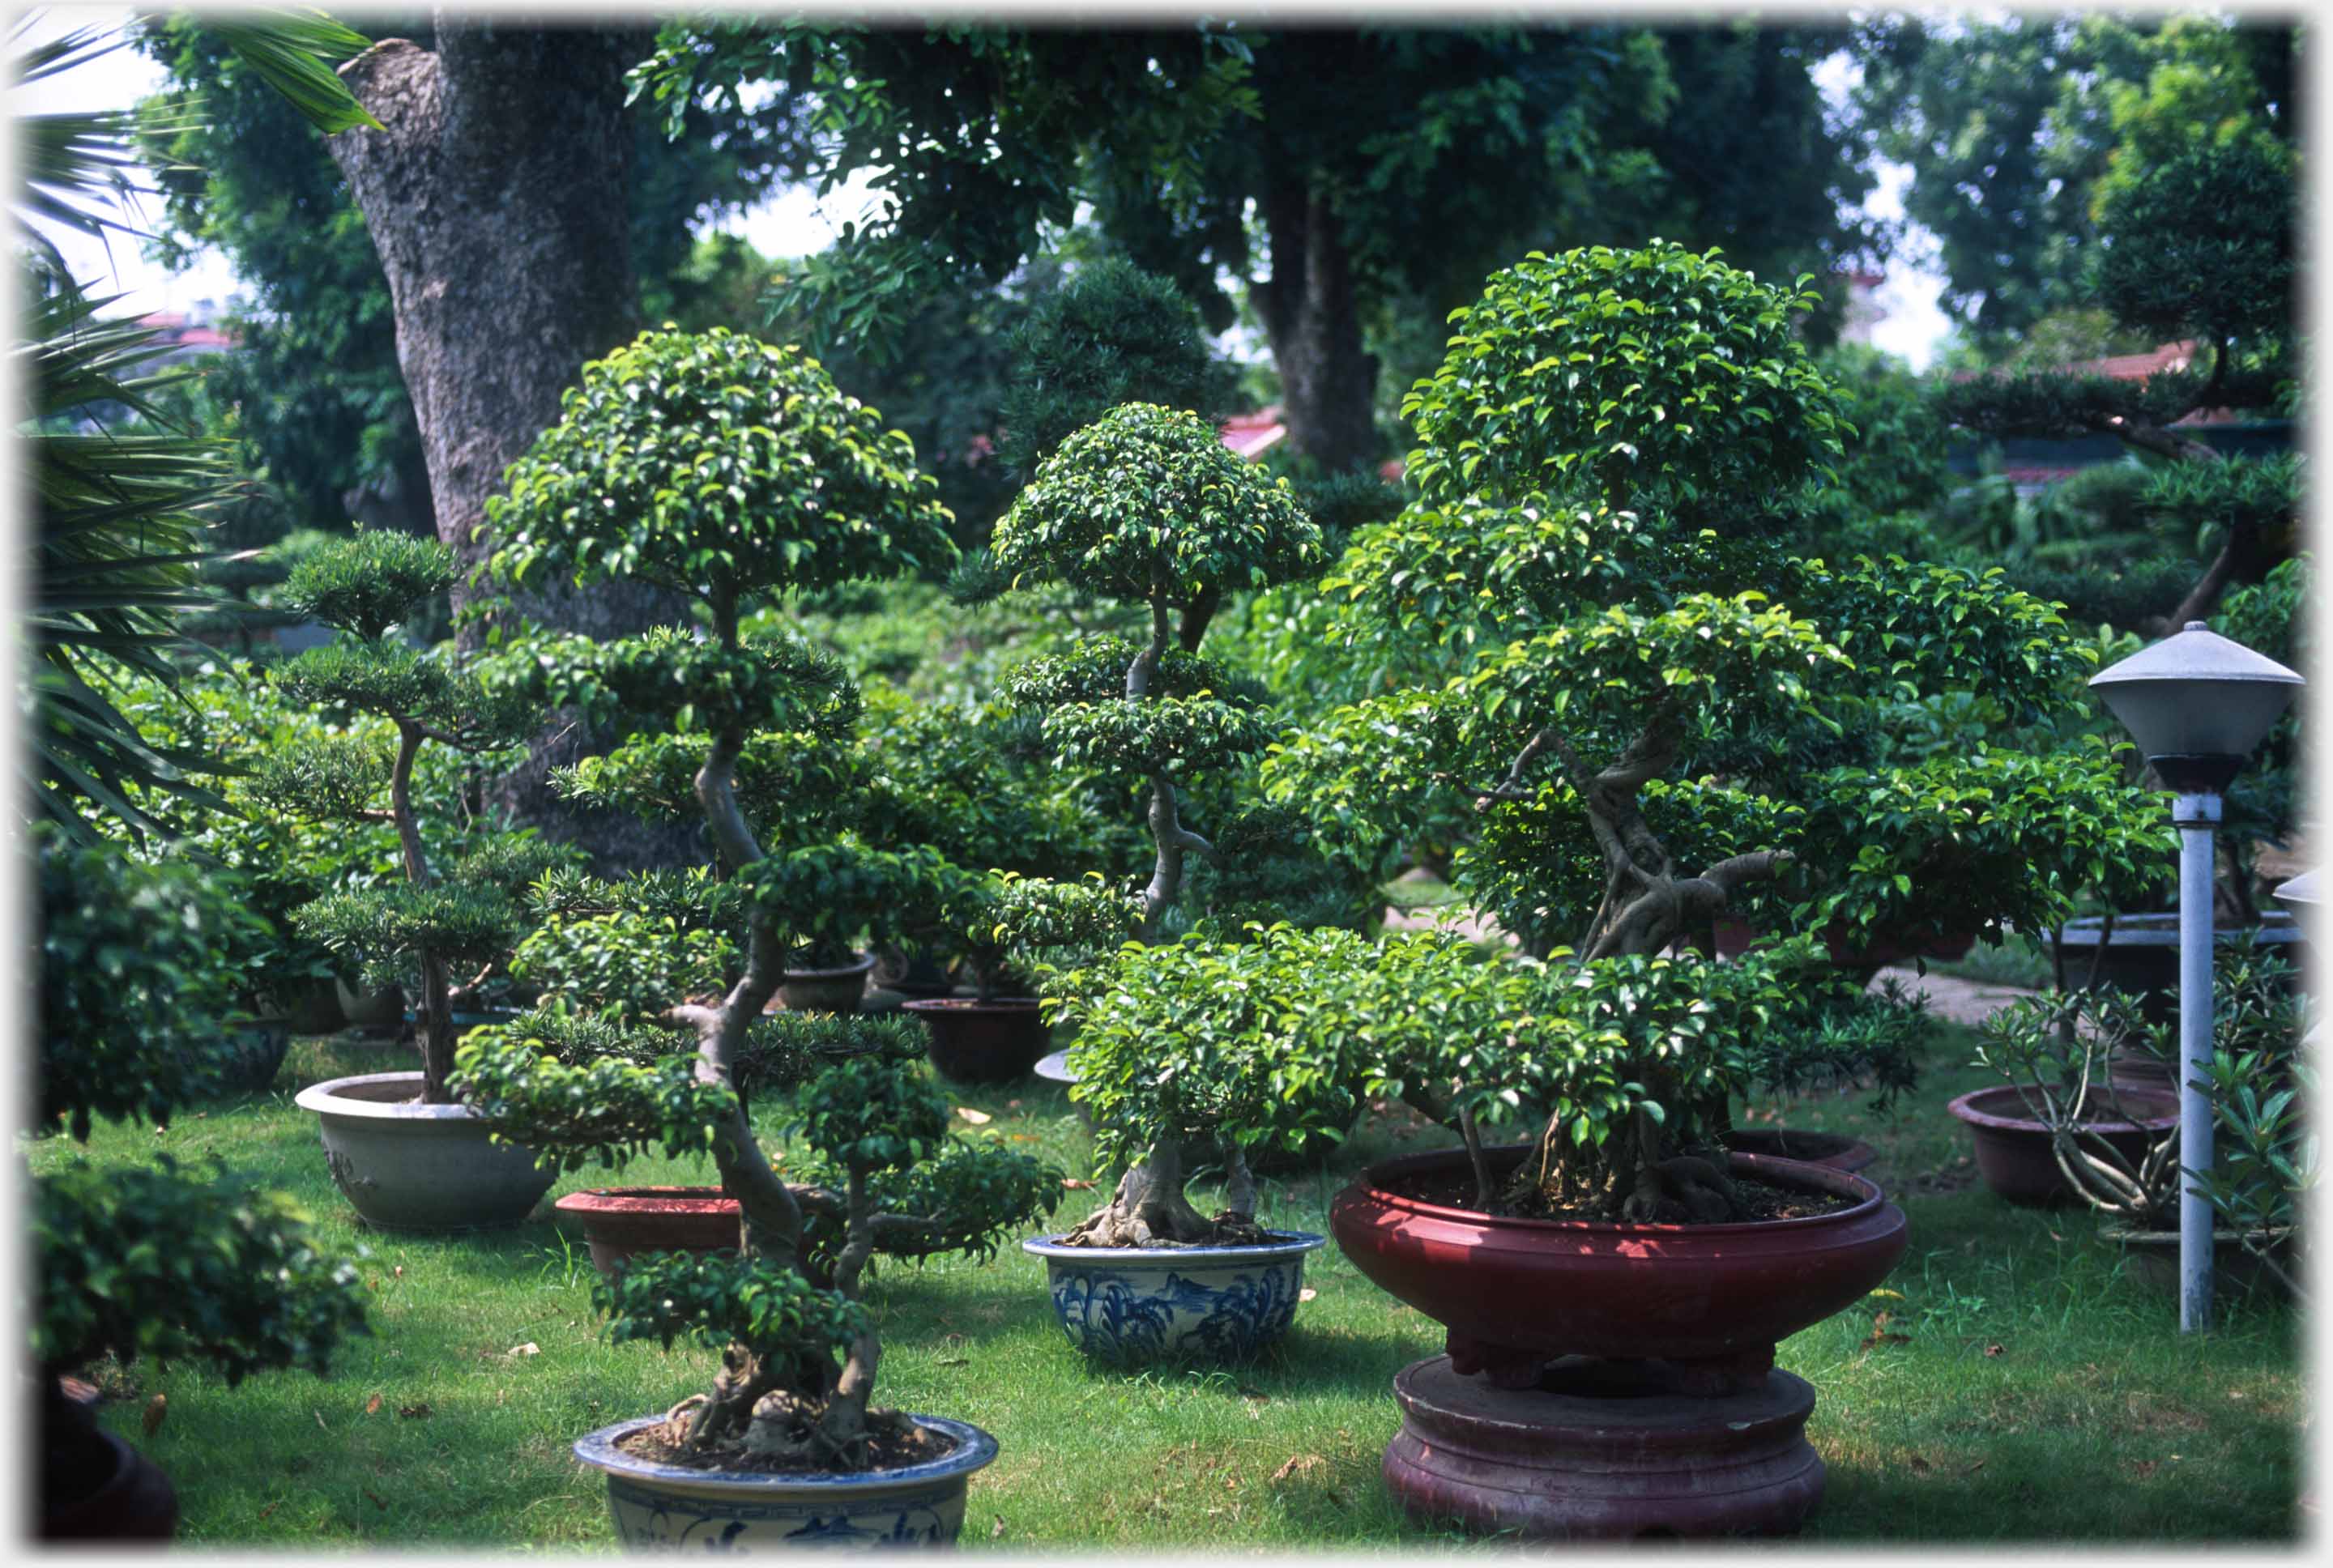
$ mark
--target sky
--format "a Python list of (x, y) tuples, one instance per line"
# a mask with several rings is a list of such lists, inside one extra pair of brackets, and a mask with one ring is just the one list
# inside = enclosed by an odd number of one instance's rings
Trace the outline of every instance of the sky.
[[(223, 254), (206, 248), (188, 270), (175, 273), (145, 259), (138, 241), (115, 235), (110, 244), (51, 231), (78, 276), (109, 292), (122, 292), (121, 312), (138, 313), (223, 309), (235, 296), (238, 282)], [(1912, 229), (1887, 266), (1877, 299), (1887, 313), (1872, 331), (1874, 344), (1925, 369), (1941, 348), (1951, 325), (1936, 302), (1944, 280), (1934, 268), (1935, 241), (1925, 230)], [(807, 187), (790, 187), (719, 225), (740, 234), (765, 256), (800, 256), (825, 248), (843, 224), (866, 215), (870, 196), (863, 182), (855, 180), (819, 201)], [(122, 48), (52, 81), (11, 92), (12, 104), (24, 112), (128, 107), (162, 86), (161, 67), (134, 51)], [(131, 15), (127, 8), (59, 5), (35, 22), (29, 37), (47, 37), (74, 26), (116, 26)], [(1901, 194), (1910, 172), (1901, 165), (1880, 164), (1877, 186), (1863, 206), (1868, 215), (1893, 223), (1903, 219)], [(1822, 62), (1815, 77), (1834, 103), (1853, 85), (1854, 68), (1843, 54)], [(158, 202), (144, 204), (148, 219), (159, 218)]]

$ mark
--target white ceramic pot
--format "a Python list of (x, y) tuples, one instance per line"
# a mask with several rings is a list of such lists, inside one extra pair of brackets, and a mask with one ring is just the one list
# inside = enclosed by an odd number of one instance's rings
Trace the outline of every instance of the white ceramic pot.
[(418, 1104), (423, 1074), (410, 1071), (355, 1076), (316, 1084), (300, 1092), (294, 1103), (319, 1114), (329, 1168), (339, 1188), (368, 1225), (389, 1231), (453, 1231), (504, 1227), (523, 1221), (555, 1180), (557, 1172), (525, 1148), (494, 1142), (475, 1112), (466, 1105)]
[(600, 1429), (574, 1442), (573, 1450), (580, 1462), (605, 1473), (611, 1516), (619, 1540), (630, 1550), (703, 1552), (952, 1544), (962, 1528), (969, 1477), (996, 1458), (997, 1442), (988, 1432), (968, 1423), (912, 1414), (917, 1426), (955, 1439), (955, 1448), (939, 1459), (891, 1470), (838, 1475), (706, 1470), (641, 1460), (617, 1447), (618, 1439), (665, 1418), (644, 1416)]
[(1023, 1241), (1023, 1251), (1045, 1258), (1056, 1315), (1073, 1345), (1098, 1360), (1122, 1365), (1182, 1362), (1234, 1362), (1249, 1358), (1281, 1337), (1293, 1318), (1301, 1290), (1304, 1257), (1327, 1241), (1318, 1233), (1289, 1231), (1272, 1244), (1145, 1249), (1062, 1246), (1051, 1236)]

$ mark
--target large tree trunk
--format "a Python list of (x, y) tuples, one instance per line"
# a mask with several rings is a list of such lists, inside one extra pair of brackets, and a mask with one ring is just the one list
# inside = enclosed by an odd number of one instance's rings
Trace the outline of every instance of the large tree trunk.
[[(384, 40), (344, 64), (339, 74), (383, 129), (344, 131), (327, 141), (370, 231), (393, 300), (398, 355), (426, 456), (437, 532), (466, 570), (493, 550), (480, 526), (504, 471), (559, 415), (561, 397), (588, 360), (605, 354), (635, 330), (638, 287), (628, 241), (632, 130), (624, 104), (623, 73), (647, 49), (647, 34), (577, 26), (523, 26), (439, 14), (434, 52), (400, 39)], [(632, 584), (530, 595), (518, 607), (530, 619), (600, 638), (683, 618), (676, 600)], [(544, 779), (551, 767), (584, 754), (589, 739), (577, 725), (559, 722), (495, 794), (495, 803), (564, 834), (580, 825), (552, 802)], [(612, 819), (581, 825), (618, 859), (662, 860), (673, 846)], [(456, 588), (456, 613), (473, 590)]]
[(1347, 243), (1328, 199), (1295, 182), (1280, 182), (1269, 188), (1262, 204), (1271, 247), (1272, 275), (1256, 288), (1255, 295), (1282, 386), (1282, 410), (1291, 448), (1331, 473), (1359, 467), (1373, 460), (1378, 448), (1371, 413), (1378, 361), (1363, 348)]

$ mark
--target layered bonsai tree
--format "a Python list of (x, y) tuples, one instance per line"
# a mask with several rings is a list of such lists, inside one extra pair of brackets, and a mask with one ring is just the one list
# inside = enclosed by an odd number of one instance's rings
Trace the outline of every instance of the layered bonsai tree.
[(400, 627), (453, 584), (457, 572), (451, 550), (435, 540), (362, 529), (309, 555), (291, 573), (281, 596), (288, 606), (336, 629), (335, 640), (270, 668), (269, 678), (284, 697), (332, 713), (383, 719), (395, 736), (393, 746), (355, 732), (312, 737), (268, 760), (251, 781), (247, 793), (256, 807), (322, 823), (384, 823), (395, 827), (405, 881), (335, 893), (302, 906), (293, 916), (301, 933), (363, 961), (373, 978), (417, 976), (425, 1104), (446, 1104), (456, 1043), (454, 965), (466, 964), (464, 989), (478, 984), (508, 954), (526, 924), (517, 893), (564, 856), (553, 846), (524, 835), (489, 836), (447, 865), (434, 865), (415, 790), (417, 761), (432, 743), (463, 753), (489, 753), (523, 742), (538, 729), (542, 712), (515, 690), (494, 687), (399, 636)]
[(1261, 692), (1191, 650), (1173, 645), (1175, 616), (1215, 602), (1226, 591), (1271, 586), (1321, 563), (1320, 532), (1282, 483), (1265, 479), (1223, 445), (1213, 428), (1194, 414), (1129, 403), (1062, 440), (996, 527), (992, 545), (995, 567), (1015, 583), (1053, 581), (1143, 607), (1150, 623), (1145, 639), (1097, 636), (1017, 667), (1009, 683), (1014, 701), (1042, 712), (1043, 738), (1064, 767), (1124, 779), (1141, 789), (1154, 855), (1139, 937), (1153, 942), (1182, 894), (1189, 858), (1220, 863), (1223, 854), (1182, 815), (1183, 791), (1192, 775), (1226, 770), (1263, 751), (1274, 736)]
[[(1621, 971), (1657, 971), (1685, 1016), (1697, 993), (1731, 994), (1747, 971), (1692, 956), (1722, 913), (1750, 917), (1773, 936), (1821, 933), (1851, 961), (1889, 943), (1917, 951), (1943, 923), (1997, 939), (2004, 922), (2040, 930), (2097, 868), (2159, 855), (2166, 836), (2155, 804), (2127, 784), (2102, 743), (2040, 755), (1984, 750), (1903, 765), (1889, 731), (1925, 696), (1979, 692), (2016, 722), (2070, 711), (2091, 656), (2052, 608), (1979, 571), (1866, 558), (1833, 562), (1791, 554), (1797, 506), (1842, 446), (1839, 400), (1794, 335), (1792, 319), (1814, 296), (1768, 285), (1717, 259), (1659, 242), (1640, 250), (1537, 254), (1493, 276), (1480, 301), (1455, 314), (1448, 358), (1404, 402), (1421, 442), (1407, 468), (1420, 497), (1397, 519), (1364, 537), (1326, 586), (1364, 626), (1378, 621), (1464, 653), (1447, 681), (1341, 707), (1266, 760), (1270, 789), (1364, 858), (1469, 807), (1483, 832), (1453, 869), (1458, 886), (1538, 953), (1568, 961), (1584, 993), (1635, 994)], [(1674, 1163), (1691, 1139), (1724, 1132), (1716, 1081), (1687, 1037), (1673, 1051), (1615, 1044), (1591, 1052), (1625, 1116), (1549, 1116), (1536, 1168), (1548, 1202), (1632, 1219), (1699, 1202), (1697, 1173)], [(1783, 993), (1809, 984), (1795, 963), (1771, 971)], [(1625, 1007), (1627, 1040), (1648, 1026)]]
[[(691, 1462), (859, 1468), (914, 1445), (911, 1424), (869, 1407), (880, 1346), (858, 1295), (877, 1250), (982, 1250), (1049, 1205), (1057, 1185), (1001, 1144), (952, 1145), (946, 1104), (918, 1070), (921, 1034), (872, 1019), (802, 1018), (775, 1026), (804, 1060), (767, 1078), (799, 1077), (794, 1122), (826, 1173), (802, 1181), (782, 1175), (758, 1139), (739, 1085), (790, 952), (830, 918), (807, 907), (806, 856), (872, 863), (835, 845), (766, 852), (739, 798), (740, 767), (756, 733), (828, 735), (857, 703), (838, 665), (787, 636), (741, 636), (741, 619), (758, 601), (947, 560), (946, 519), (905, 438), (836, 388), (811, 358), (725, 332), (651, 331), (584, 370), (559, 420), (508, 473), (507, 494), (494, 503), (494, 577), (518, 588), (546, 578), (653, 584), (694, 605), (699, 623), (600, 645), (572, 638), (521, 641), (514, 686), (597, 715), (621, 714), (634, 732), (667, 731), (696, 759), (691, 789), (712, 845), (721, 902), (707, 928), (735, 919), (743, 964), (707, 999), (632, 997), (629, 1009), (568, 1010), (600, 1034), (606, 1048), (581, 1054), (540, 1017), (473, 1036), (459, 1080), (473, 1104), (503, 1135), (570, 1161), (649, 1146), (706, 1150), (742, 1213), (738, 1252), (632, 1264), (604, 1300), (620, 1337), (696, 1338), (725, 1347), (713, 1386), (669, 1423), (670, 1448)], [(773, 799), (774, 822), (818, 802)]]
[[(1042, 736), (1063, 767), (1123, 781), (1144, 799), (1152, 857), (1135, 940), (1157, 942), (1182, 900), (1190, 861), (1224, 865), (1226, 855), (1184, 814), (1185, 792), (1195, 775), (1232, 770), (1269, 745), (1277, 730), (1260, 691), (1175, 642), (1175, 615), (1201, 619), (1224, 593), (1282, 582), (1320, 562), (1320, 533), (1282, 482), (1267, 480), (1224, 446), (1210, 425), (1190, 413), (1129, 403), (1062, 440), (996, 527), (991, 546), (997, 569), (1014, 580), (1054, 581), (1144, 607), (1149, 623), (1147, 638), (1094, 636), (1018, 666), (1009, 679), (1013, 699), (1042, 712)], [(1203, 1221), (1182, 1198), (1186, 1153), (1169, 1139), (1128, 1168), (1109, 1203), (1063, 1238), (1068, 1242), (1108, 1247), (1202, 1242), (1249, 1229), (1253, 1215), (1234, 1212), (1222, 1227)]]
[[(32, 1186), (31, 1361), (41, 1380), (42, 1490), (45, 1506), (67, 1505), (110, 1477), (112, 1459), (84, 1408), (62, 1395), (59, 1377), (90, 1372), (101, 1358), (205, 1362), (234, 1384), (252, 1372), (300, 1366), (322, 1373), (344, 1340), (365, 1331), (363, 1295), (352, 1264), (321, 1250), (298, 1204), (229, 1172), (197, 1178), (162, 1156), (154, 1170), (107, 1169), (35, 1157), (42, 1169)], [(142, 862), (106, 841), (78, 848), (47, 827), (34, 831), (39, 899), (38, 1075), (28, 1119), (35, 1137), (87, 1140), (96, 1120), (168, 1123), (173, 1113), (207, 1092), (232, 1063), (236, 950), (250, 942), (257, 918), (240, 907), (235, 888), (180, 856)]]

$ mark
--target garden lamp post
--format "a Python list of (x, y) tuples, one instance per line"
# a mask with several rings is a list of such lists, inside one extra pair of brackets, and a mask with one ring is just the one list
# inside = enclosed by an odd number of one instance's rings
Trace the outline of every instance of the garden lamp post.
[[(2213, 1038), (2213, 836), (2223, 810), (2222, 795), (2304, 683), (2298, 674), (2193, 621), (2181, 631), (2100, 672), (2089, 682), (2175, 798), (2173, 817), (2182, 834), (2179, 883), (2180, 955), (2178, 1001), (2181, 1076), (2180, 1152), (2183, 1169), (2200, 1174), (2213, 1166), (2213, 1119), (2204, 1089)], [(2210, 1202), (2195, 1188), (2184, 1186), (2180, 1202), (2180, 1332), (2197, 1332), (2209, 1326), (2214, 1226)]]

